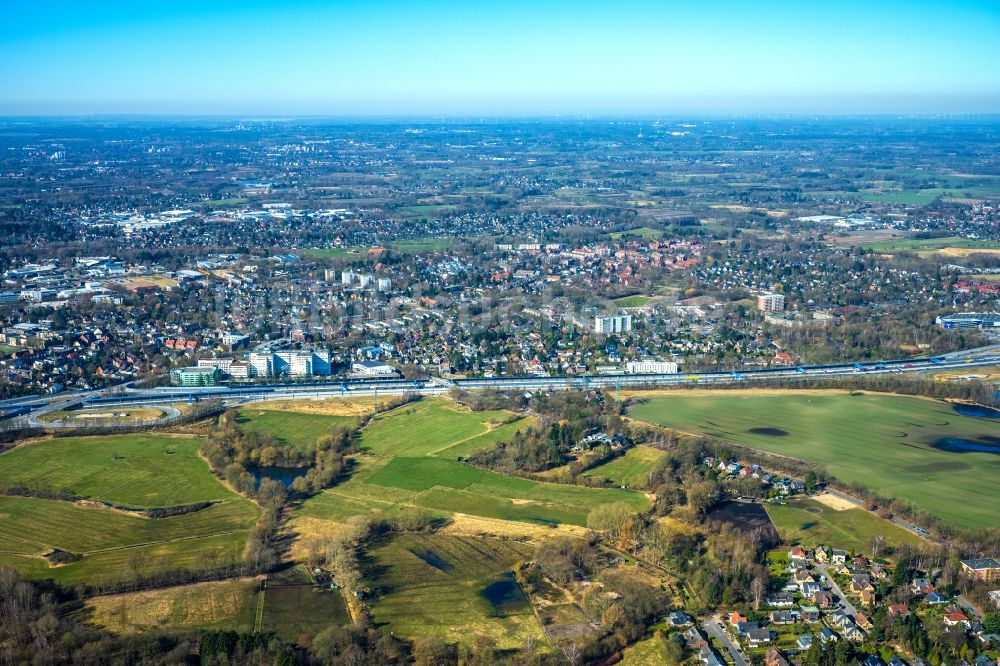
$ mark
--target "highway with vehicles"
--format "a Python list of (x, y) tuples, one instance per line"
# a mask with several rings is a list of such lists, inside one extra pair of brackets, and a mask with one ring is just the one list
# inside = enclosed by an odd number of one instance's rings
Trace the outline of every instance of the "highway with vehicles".
[(357, 396), (386, 396), (407, 394), (436, 395), (453, 391), (502, 390), (530, 391), (571, 389), (648, 389), (670, 387), (697, 387), (757, 385), (777, 380), (814, 381), (837, 378), (961, 369), (1000, 364), (1000, 347), (992, 346), (928, 358), (792, 367), (786, 366), (735, 371), (666, 374), (622, 374), (494, 377), (450, 379), (435, 378), (416, 380), (397, 378), (334, 378), (324, 381), (259, 384), (232, 384), (227, 386), (134, 388), (129, 384), (105, 389), (10, 401), (0, 405), (0, 417), (26, 417), (32, 425), (37, 424), (37, 416), (50, 411), (72, 407), (89, 408), (159, 405), (215, 399), (234, 404), (266, 400)]

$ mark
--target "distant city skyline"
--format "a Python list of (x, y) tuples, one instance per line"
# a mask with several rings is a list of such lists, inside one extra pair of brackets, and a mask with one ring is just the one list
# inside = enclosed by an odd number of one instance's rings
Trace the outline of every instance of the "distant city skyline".
[(4, 2), (0, 16), (0, 114), (381, 115), (580, 115), (731, 114), (1000, 113), (1000, 2), (721, 2), (546, 2), (367, 2), (300, 2), (293, 7), (271, 0), (151, 3), (85, 2)]

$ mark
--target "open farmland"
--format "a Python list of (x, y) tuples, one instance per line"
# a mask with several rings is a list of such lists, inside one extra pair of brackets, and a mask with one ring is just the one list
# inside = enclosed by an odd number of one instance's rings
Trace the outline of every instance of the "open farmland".
[(363, 430), (361, 446), (375, 454), (386, 456), (397, 455), (439, 455), (445, 457), (459, 457), (483, 448), (487, 448), (512, 436), (519, 429), (527, 429), (533, 421), (505, 411), (472, 412), (447, 400), (428, 399), (400, 407), (377, 417)]
[(179, 632), (194, 629), (222, 629), (249, 632), (254, 628), (255, 601), (259, 586), (258, 578), (236, 578), (228, 580), (192, 584), (147, 591), (93, 597), (87, 600), (80, 614), (82, 619), (117, 633), (153, 631)]
[(458, 513), (539, 524), (563, 524), (584, 525), (589, 512), (601, 503), (624, 501), (641, 511), (649, 505), (644, 494), (615, 489), (597, 489), (512, 478), (457, 462), (456, 458), (515, 435), (517, 429), (528, 427), (529, 421), (506, 411), (471, 412), (446, 400), (432, 399), (406, 405), (379, 416), (362, 431), (361, 446), (368, 454), (357, 457), (357, 465), (349, 479), (304, 503), (299, 515), (329, 520), (340, 520), (378, 508), (383, 509), (411, 505), (424, 507), (443, 514)]
[(294, 567), (269, 576), (264, 590), (258, 593), (263, 595), (262, 607), (263, 613), (259, 629), (266, 632), (272, 632), (288, 642), (293, 642), (303, 635), (313, 636), (331, 626), (349, 624), (350, 616), (344, 599), (339, 591), (316, 585), (306, 570), (300, 567)]
[[(66, 583), (127, 580), (132, 574), (137, 561), (141, 561), (144, 573), (166, 570), (222, 566), (240, 561), (248, 530), (257, 519), (258, 509), (250, 502), (240, 499), (231, 499), (196, 512), (159, 519), (142, 518), (103, 508), (87, 507), (68, 502), (27, 497), (0, 497), (0, 563), (16, 568), (29, 577), (54, 580)], [(54, 549), (81, 555), (79, 561), (51, 568), (43, 556)]]
[(449, 642), (468, 643), (477, 636), (490, 636), (500, 648), (518, 648), (529, 637), (543, 644), (546, 640), (525, 596), (510, 573), (513, 564), (531, 556), (531, 546), (505, 540), (441, 535), (403, 535), (371, 551), (366, 562), (369, 584), (376, 599), (372, 606), (374, 621), (397, 634), (408, 637), (437, 636)]
[(273, 409), (262, 409), (252, 406), (239, 409), (238, 422), (242, 428), (271, 434), (283, 443), (292, 445), (303, 450), (315, 442), (318, 437), (328, 433), (337, 426), (353, 427), (357, 420), (352, 416), (334, 415), (296, 411), (284, 411)]
[(205, 462), (199, 459), (197, 452), (203, 441), (188, 437), (170, 437), (144, 434), (62, 438), (41, 441), (20, 446), (0, 456), (0, 487), (24, 487), (35, 490), (67, 491), (88, 499), (132, 507), (167, 507), (203, 501), (228, 499), (236, 496), (216, 480)]
[(798, 544), (810, 549), (820, 545), (835, 544), (837, 548), (862, 552), (867, 549), (869, 539), (873, 536), (884, 536), (888, 546), (892, 547), (902, 544), (917, 544), (923, 542), (920, 538), (908, 531), (860, 507), (838, 510), (810, 499), (800, 498), (776, 503), (770, 503), (763, 505), (784, 542)]
[(660, 395), (646, 399), (630, 407), (631, 417), (684, 432), (717, 438), (757, 449), (817, 463), (840, 480), (860, 484), (914, 504), (957, 527), (978, 528), (996, 525), (995, 507), (1000, 503), (1000, 484), (995, 483), (1000, 466), (1000, 421), (961, 415), (952, 404), (940, 401), (891, 395), (805, 391), (774, 395), (735, 394), (722, 391), (715, 393)]

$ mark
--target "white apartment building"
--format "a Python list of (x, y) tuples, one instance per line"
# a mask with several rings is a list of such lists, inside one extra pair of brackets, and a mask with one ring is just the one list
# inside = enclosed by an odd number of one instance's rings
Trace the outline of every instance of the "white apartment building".
[(284, 350), (271, 352), (254, 352), (249, 355), (249, 376), (266, 377), (289, 376), (293, 377), (316, 376), (325, 376), (331, 374), (331, 356), (329, 350)]
[(765, 293), (757, 296), (757, 305), (759, 310), (763, 312), (778, 312), (785, 310), (785, 299), (784, 295), (775, 293)]
[(640, 361), (633, 361), (626, 363), (626, 372), (630, 374), (676, 374), (679, 370), (679, 365), (675, 362), (652, 360), (644, 360)]
[(632, 330), (632, 319), (631, 315), (617, 315), (619, 316), (599, 317), (595, 317), (594, 329), (597, 334), (608, 334), (628, 332)]

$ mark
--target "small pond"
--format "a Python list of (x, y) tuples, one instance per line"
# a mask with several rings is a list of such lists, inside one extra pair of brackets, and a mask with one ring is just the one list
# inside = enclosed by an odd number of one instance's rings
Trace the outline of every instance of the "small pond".
[(1000, 418), (1000, 410), (980, 405), (962, 404), (955, 404), (953, 407), (954, 411), (961, 415), (979, 418), (986, 418), (993, 419)]
[(303, 477), (308, 472), (307, 468), (297, 468), (273, 466), (255, 467), (250, 472), (254, 477), (258, 486), (266, 479), (277, 481), (283, 483), (286, 487), (290, 487), (296, 478)]

